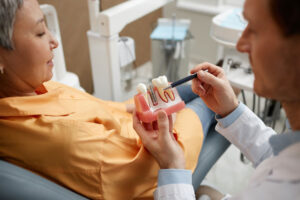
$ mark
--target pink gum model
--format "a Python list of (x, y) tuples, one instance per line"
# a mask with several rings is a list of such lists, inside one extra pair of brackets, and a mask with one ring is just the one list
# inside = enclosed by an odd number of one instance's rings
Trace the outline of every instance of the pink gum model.
[(164, 92), (165, 97), (167, 98), (167, 102), (161, 98), (160, 94), (158, 93), (157, 88), (154, 88), (154, 93), (156, 97), (157, 101), (158, 102), (154, 104), (151, 100), (149, 90), (146, 96), (140, 93), (134, 96), (134, 100), (137, 113), (137, 115), (141, 121), (146, 122), (144, 123), (149, 123), (157, 120), (157, 113), (159, 110), (163, 110), (168, 114), (166, 115), (170, 115), (173, 113), (177, 112), (185, 107), (185, 104), (181, 99), (176, 89), (174, 88), (170, 89), (172, 92), (175, 98), (171, 98), (167, 93), (168, 92)]

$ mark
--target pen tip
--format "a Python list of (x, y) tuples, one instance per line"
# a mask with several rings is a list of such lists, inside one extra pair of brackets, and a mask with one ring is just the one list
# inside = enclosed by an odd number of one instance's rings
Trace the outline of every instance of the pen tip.
[(166, 90), (172, 88), (172, 86), (169, 86), (165, 88), (162, 90)]

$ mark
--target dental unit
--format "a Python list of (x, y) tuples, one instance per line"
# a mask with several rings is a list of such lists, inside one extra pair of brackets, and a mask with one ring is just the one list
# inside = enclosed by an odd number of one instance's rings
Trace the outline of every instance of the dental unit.
[(147, 89), (146, 85), (141, 83), (137, 86), (137, 92), (139, 93), (134, 96), (134, 100), (137, 113), (137, 115), (141, 121), (149, 123), (157, 119), (157, 113), (159, 110), (163, 110), (169, 115), (173, 114), (173, 113), (177, 112), (185, 107), (185, 103), (181, 99), (176, 89), (174, 88), (164, 89), (170, 85), (169, 84), (166, 76), (161, 76), (152, 80), (152, 85), (151, 83)]
[(132, 97), (122, 90), (121, 83), (121, 78), (119, 54), (120, 50), (118, 46), (119, 34), (126, 25), (164, 6), (173, 0), (134, 0), (126, 1), (118, 5), (103, 11), (99, 12), (100, 0), (88, 0), (89, 12), (91, 28), (87, 33), (88, 37), (92, 70), (94, 89), (94, 96), (105, 100), (122, 101)]

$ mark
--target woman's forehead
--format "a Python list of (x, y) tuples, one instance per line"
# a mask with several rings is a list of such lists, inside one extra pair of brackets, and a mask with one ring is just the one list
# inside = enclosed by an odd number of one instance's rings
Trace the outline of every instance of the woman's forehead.
[(41, 20), (43, 20), (43, 13), (40, 8), (38, 2), (35, 0), (24, 0), (23, 6), (17, 11), (16, 16), (16, 22), (15, 20), (16, 25), (19, 24), (34, 26), (38, 25)]

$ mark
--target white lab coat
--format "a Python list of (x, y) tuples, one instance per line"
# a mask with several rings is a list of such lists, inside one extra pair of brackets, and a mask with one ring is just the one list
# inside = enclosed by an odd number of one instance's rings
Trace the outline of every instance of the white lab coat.
[[(247, 187), (238, 195), (234, 197), (226, 198), (232, 200), (261, 199), (265, 200), (300, 199), (300, 144), (299, 142), (289, 146), (280, 152), (278, 156), (273, 156), (273, 152), (268, 139), (276, 132), (270, 128), (266, 126), (248, 107), (235, 122), (225, 129), (218, 123), (216, 127), (216, 130), (228, 139), (232, 143), (237, 146), (250, 161), (257, 167)], [(184, 184), (169, 184), (157, 188), (154, 197), (158, 200), (191, 200), (195, 199), (194, 193), (192, 185)]]

